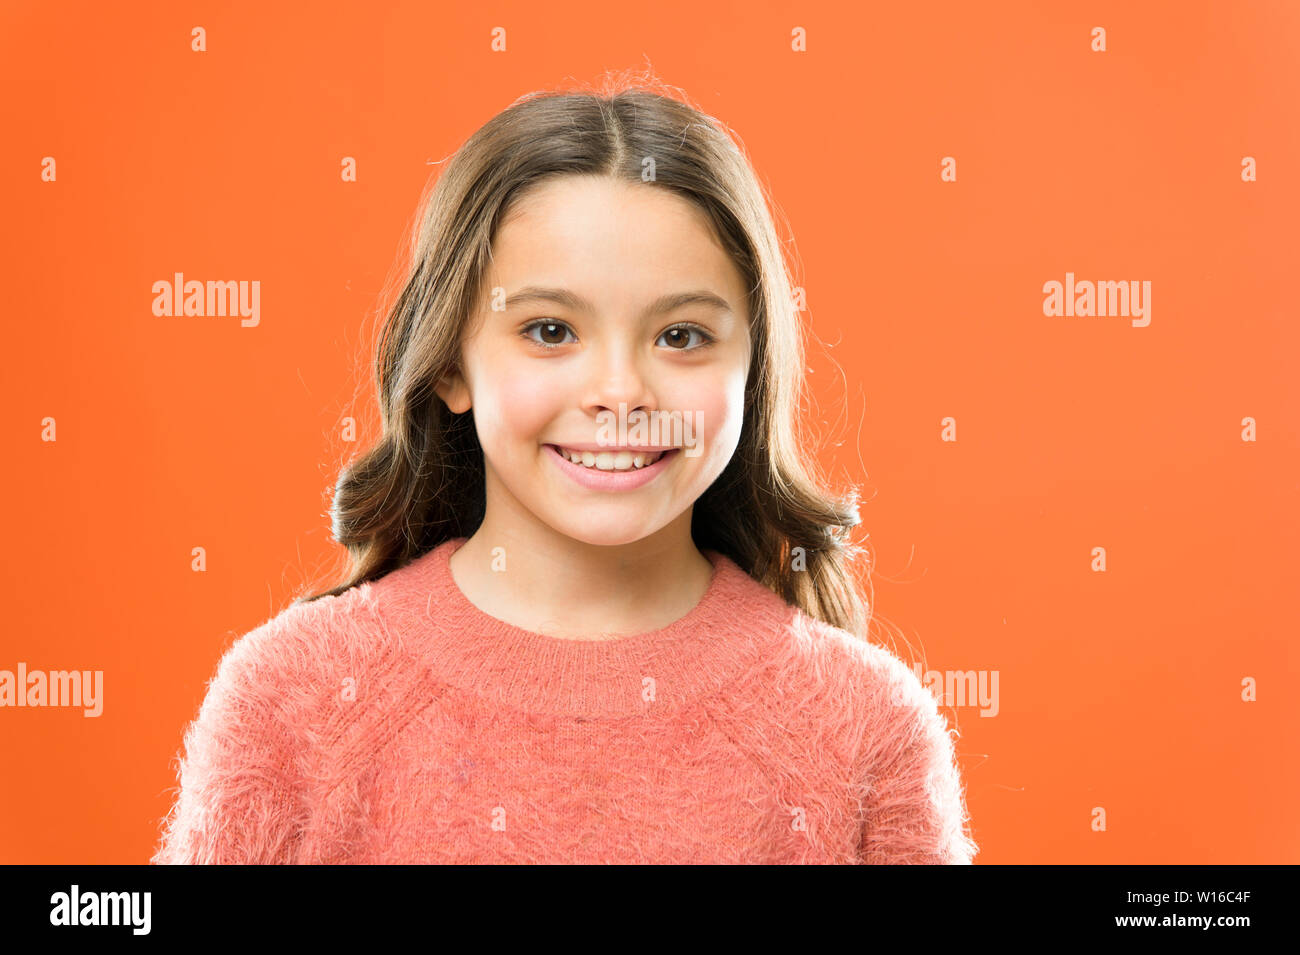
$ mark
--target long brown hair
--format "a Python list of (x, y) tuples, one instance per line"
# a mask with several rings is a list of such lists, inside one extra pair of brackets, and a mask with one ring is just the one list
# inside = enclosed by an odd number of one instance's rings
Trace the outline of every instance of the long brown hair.
[(869, 617), (850, 566), (861, 548), (850, 541), (850, 530), (860, 523), (856, 488), (834, 497), (820, 482), (800, 413), (805, 388), (803, 332), (767, 197), (743, 151), (720, 122), (696, 109), (681, 91), (644, 78), (638, 83), (615, 80), (599, 91), (545, 91), (525, 96), (481, 126), (454, 154), (424, 201), (423, 221), (413, 236), (410, 268), (379, 334), (375, 368), (382, 426), (378, 441), (341, 471), (331, 509), (334, 537), (350, 552), (350, 572), (338, 586), (294, 601), (300, 603), (335, 594), (389, 573), (451, 538), (472, 536), (485, 514), (484, 462), (471, 412), (453, 414), (434, 391), (434, 384), (458, 364), (461, 333), (476, 307), (497, 226), (523, 191), (542, 181), (565, 175), (605, 176), (671, 190), (704, 210), (749, 288), (752, 353), (739, 446), (725, 470), (693, 506), (692, 535), (697, 548), (720, 551), (774, 592), (814, 617), (864, 637)]

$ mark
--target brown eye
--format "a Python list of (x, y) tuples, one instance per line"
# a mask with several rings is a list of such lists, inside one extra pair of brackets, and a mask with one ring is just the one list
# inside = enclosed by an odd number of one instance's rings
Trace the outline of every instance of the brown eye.
[[(540, 326), (542, 339), (544, 343), (551, 344), (559, 344), (563, 339), (563, 333), (562, 326), (555, 323), (545, 323)], [(555, 337), (558, 339), (553, 341), (551, 337)]]
[[(670, 328), (660, 335), (660, 340), (669, 340), (669, 347), (674, 350), (695, 350), (713, 343), (714, 339), (698, 327), (691, 325), (680, 325)], [(689, 344), (692, 334), (697, 335), (700, 339), (699, 343), (693, 346)]]
[[(521, 335), (527, 340), (545, 348), (554, 348), (565, 343), (564, 334), (572, 334), (566, 325), (558, 322), (544, 321), (534, 321), (521, 330)], [(540, 337), (531, 334), (536, 330), (540, 333)]]

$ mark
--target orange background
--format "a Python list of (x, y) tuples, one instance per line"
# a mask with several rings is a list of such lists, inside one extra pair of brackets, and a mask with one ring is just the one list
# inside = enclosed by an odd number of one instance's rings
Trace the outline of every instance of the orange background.
[[(646, 66), (737, 131), (797, 241), (795, 284), (807, 289), (811, 378), (830, 474), (864, 489), (863, 526), (876, 550), (875, 607), (935, 669), (999, 671), (999, 715), (950, 707), (981, 862), (1247, 863), (1300, 861), (1294, 693), (1300, 429), (1295, 385), (1300, 4), (1180, 2), (1159, 3), (698, 4), (403, 4), (5, 3), (0, 44), (6, 294), (2, 494), (8, 505), (0, 669), (104, 669), (104, 715), (87, 720), (77, 708), (0, 709), (0, 862), (146, 862), (173, 796), (174, 758), (223, 648), (342, 564), (325, 516), (338, 467), (377, 433), (368, 371), (377, 307), (435, 163), (522, 93)], [(152, 283), (178, 271), (197, 279), (261, 280), (261, 320), (154, 317)], [(1152, 320), (1044, 317), (1042, 284), (1076, 279), (1151, 281)], [(358, 444), (340, 440), (344, 416), (358, 416)], [(357, 157), (359, 182), (340, 181), (342, 157)], [(207, 548), (207, 573), (190, 570), (192, 546)], [(1258, 182), (1241, 181), (1242, 157), (1258, 159)], [(957, 443), (939, 441), (943, 417), (957, 419)], [(1091, 52), (1092, 27), (1106, 27), (1108, 52)], [(207, 29), (207, 52), (191, 52), (191, 27)], [(957, 159), (957, 182), (939, 180), (943, 156)], [(1107, 572), (1090, 570), (1092, 547), (1107, 548)], [(794, 26), (807, 28), (807, 53), (790, 50)], [(57, 419), (57, 443), (39, 440), (45, 416)], [(1240, 440), (1244, 416), (1258, 421), (1258, 442)], [(507, 52), (490, 50), (494, 26), (507, 28)], [(44, 156), (57, 159), (57, 182), (40, 181)], [(1258, 702), (1240, 700), (1245, 676), (1258, 680)], [(1108, 831), (1091, 831), (1092, 807), (1106, 808)]]

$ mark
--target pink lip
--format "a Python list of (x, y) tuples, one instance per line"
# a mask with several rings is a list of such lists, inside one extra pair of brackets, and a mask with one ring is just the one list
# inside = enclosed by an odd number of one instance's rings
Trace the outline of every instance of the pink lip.
[(629, 490), (641, 487), (651, 481), (664, 470), (667, 464), (674, 459), (679, 449), (674, 449), (665, 452), (652, 464), (643, 468), (620, 472), (612, 471), (604, 471), (575, 464), (564, 457), (554, 445), (546, 445), (551, 457), (563, 472), (579, 484), (589, 489), (606, 491)]

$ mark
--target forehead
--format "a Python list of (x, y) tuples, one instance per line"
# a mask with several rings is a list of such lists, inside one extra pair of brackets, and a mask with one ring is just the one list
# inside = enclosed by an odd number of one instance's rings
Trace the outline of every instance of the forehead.
[(584, 176), (567, 176), (540, 183), (523, 195), (500, 225), (492, 247), (493, 283), (507, 286), (551, 282), (583, 287), (593, 301), (616, 305), (625, 298), (644, 299), (667, 291), (665, 284), (711, 288), (743, 307), (743, 283), (738, 268), (716, 238), (706, 213), (684, 197), (657, 186)]

